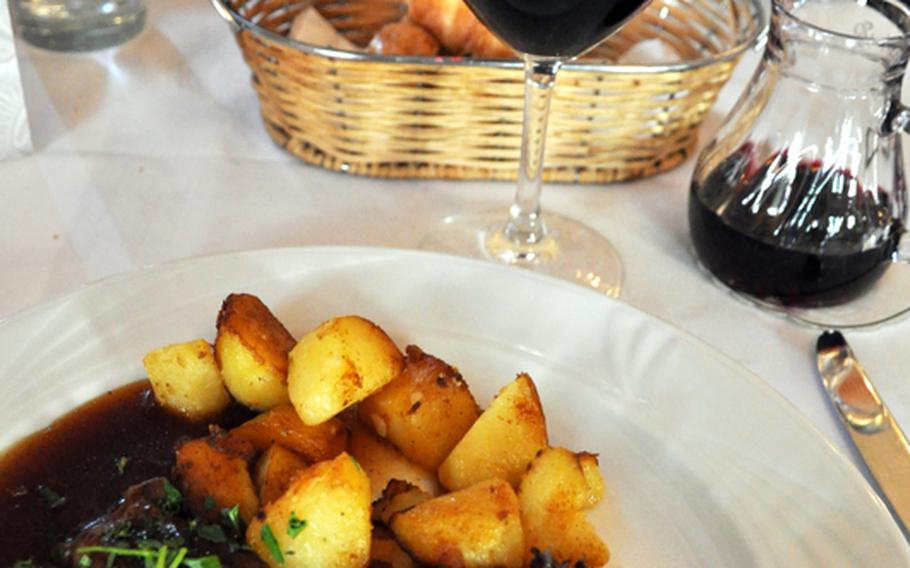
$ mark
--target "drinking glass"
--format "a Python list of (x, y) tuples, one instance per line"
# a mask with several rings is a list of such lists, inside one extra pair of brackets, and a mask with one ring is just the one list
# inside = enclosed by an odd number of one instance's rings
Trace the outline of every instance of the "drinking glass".
[(617, 30), (630, 18), (647, 5), (648, 0), (465, 0), (468, 5), (485, 25), (502, 40), (522, 55), (525, 75), (524, 115), (517, 187), (514, 201), (507, 214), (500, 210), (450, 216), (424, 239), (422, 248), (489, 259), (534, 270), (581, 283), (615, 297), (619, 295), (622, 279), (622, 268), (619, 256), (608, 240), (591, 228), (573, 219), (552, 213), (542, 216), (540, 198), (548, 115), (556, 76), (562, 64), (588, 51)]
[(900, 132), (910, 131), (910, 110), (901, 103), (901, 85), (910, 55), (910, 6), (899, 0), (774, 0), (768, 43), (761, 62), (744, 94), (697, 162), (689, 199), (689, 223), (694, 246), (702, 264), (721, 282), (758, 304), (816, 326), (841, 328), (881, 323), (910, 310), (910, 245), (906, 236), (907, 194)]
[(100, 49), (123, 43), (138, 34), (144, 27), (146, 16), (146, 0), (9, 0), (16, 30), (23, 39), (36, 46), (59, 51), (82, 51)]

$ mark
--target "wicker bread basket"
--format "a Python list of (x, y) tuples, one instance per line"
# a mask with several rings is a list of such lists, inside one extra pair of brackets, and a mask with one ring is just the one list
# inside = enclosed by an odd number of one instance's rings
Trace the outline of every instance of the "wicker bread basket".
[[(520, 61), (381, 56), (334, 50), (296, 42), (285, 37), (295, 14), (311, 4), (352, 42), (363, 46), (383, 24), (400, 19), (407, 4), (393, 0), (212, 0), (219, 13), (232, 24), (237, 40), (252, 73), (266, 129), (276, 142), (303, 160), (330, 169), (366, 176), (465, 179), (512, 179), (516, 176), (522, 123), (523, 77)], [(698, 127), (732, 70), (739, 56), (758, 36), (764, 22), (759, 0), (656, 0), (616, 35), (584, 59), (561, 70), (553, 100), (544, 179), (567, 182), (608, 182), (650, 175), (675, 166), (688, 156), (696, 141)], [(609, 64), (637, 42), (657, 37), (677, 51), (685, 62), (658, 66), (626, 66)]]

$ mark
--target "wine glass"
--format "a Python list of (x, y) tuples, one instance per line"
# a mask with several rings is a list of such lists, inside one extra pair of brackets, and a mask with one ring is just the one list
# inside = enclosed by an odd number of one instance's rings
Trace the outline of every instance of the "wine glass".
[(492, 32), (523, 56), (525, 75), (525, 93), (523, 127), (517, 187), (514, 201), (506, 215), (500, 210), (449, 216), (423, 240), (421, 248), (490, 259), (527, 268), (584, 284), (614, 297), (619, 296), (622, 280), (622, 266), (619, 256), (608, 240), (591, 228), (576, 220), (552, 213), (542, 217), (540, 199), (546, 133), (550, 102), (557, 73), (562, 65), (589, 50), (617, 30), (631, 17), (647, 5), (649, 0), (465, 0), (469, 7)]

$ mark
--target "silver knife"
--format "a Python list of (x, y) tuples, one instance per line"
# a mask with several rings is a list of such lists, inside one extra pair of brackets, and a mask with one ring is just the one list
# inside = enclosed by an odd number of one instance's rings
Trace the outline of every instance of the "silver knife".
[(825, 389), (856, 447), (876, 481), (883, 495), (904, 528), (905, 534), (910, 528), (910, 446), (905, 435), (895, 421), (841, 333), (834, 331), (826, 331), (817, 340), (817, 364)]

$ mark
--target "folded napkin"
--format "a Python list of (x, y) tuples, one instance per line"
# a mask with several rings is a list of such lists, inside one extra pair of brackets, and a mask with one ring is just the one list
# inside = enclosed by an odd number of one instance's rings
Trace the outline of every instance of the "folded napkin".
[(14, 38), (12, 31), (8, 0), (0, 0), (0, 160), (22, 155), (31, 151), (32, 147), (31, 137), (28, 124), (22, 84), (16, 53)]

